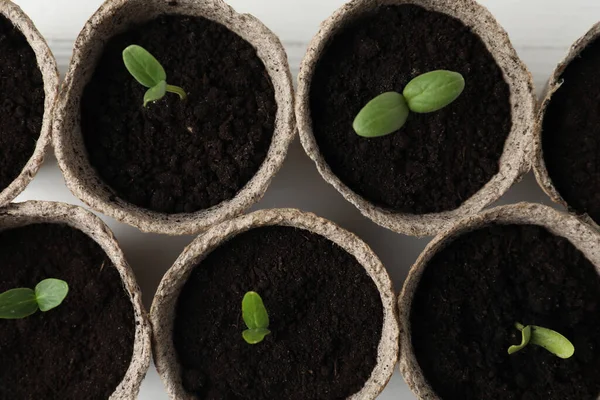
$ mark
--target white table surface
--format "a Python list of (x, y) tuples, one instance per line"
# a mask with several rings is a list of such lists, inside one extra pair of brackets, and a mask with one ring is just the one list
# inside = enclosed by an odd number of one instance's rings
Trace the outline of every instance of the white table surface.
[[(294, 207), (312, 212), (329, 219), (357, 234), (370, 245), (383, 261), (399, 291), (410, 267), (429, 240), (412, 238), (390, 232), (365, 219), (330, 186), (324, 182), (296, 139), (282, 168), (275, 178), (265, 196), (253, 209), (280, 207)], [(480, 0), (482, 4), (488, 7), (508, 32), (519, 54), (531, 70), (539, 94), (553, 67), (566, 53), (570, 45), (600, 19), (600, 2), (596, 0)], [(345, 2), (341, 0), (232, 0), (228, 2), (239, 11), (254, 14), (281, 37), (288, 52), (292, 71), (295, 77), (308, 42), (317, 31), (319, 23)], [(108, 217), (102, 216), (114, 232), (142, 288), (145, 306), (149, 307), (160, 279), (192, 237), (172, 237), (143, 233)], [(101, 5), (101, 0), (15, 0), (35, 22), (55, 53), (62, 73), (66, 70), (73, 41), (86, 20)], [(49, 156), (36, 178), (16, 200), (51, 200), (83, 205), (65, 186), (54, 156)], [(530, 173), (496, 204), (506, 204), (524, 201), (551, 204)], [(140, 393), (140, 400), (167, 400), (167, 395), (152, 365)], [(408, 389), (397, 371), (379, 400), (406, 400), (415, 398)]]

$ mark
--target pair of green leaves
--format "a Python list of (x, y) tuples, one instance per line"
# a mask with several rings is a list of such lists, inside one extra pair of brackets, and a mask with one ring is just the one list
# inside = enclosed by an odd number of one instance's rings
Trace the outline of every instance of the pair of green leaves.
[(455, 101), (464, 90), (465, 84), (463, 76), (456, 72), (444, 70), (437, 70), (420, 75), (409, 82), (404, 89), (402, 94), (395, 92), (386, 92), (374, 98), (359, 112), (353, 123), (354, 130), (360, 136), (369, 138), (383, 136), (399, 130), (405, 123), (411, 111), (417, 113), (428, 113), (437, 111)]
[(144, 96), (144, 108), (149, 103), (163, 98), (167, 92), (178, 94), (183, 101), (187, 96), (186, 92), (180, 87), (167, 84), (167, 78), (165, 70), (155, 57), (142, 47), (137, 45), (129, 45), (123, 52), (123, 60), (126, 67), (130, 73), (139, 83), (148, 88)]
[(574, 354), (575, 350), (573, 345), (566, 337), (555, 331), (545, 328), (531, 325), (529, 326), (525, 326), (516, 322), (515, 327), (522, 332), (522, 344), (510, 346), (507, 353), (512, 354), (521, 350), (526, 347), (529, 343), (540, 346), (559, 357), (565, 359), (569, 358)]
[(68, 284), (64, 281), (57, 279), (45, 279), (37, 284), (35, 289), (23, 288), (18, 288), (12, 289), (0, 294), (0, 319), (19, 319), (27, 317), (35, 313), (38, 309), (44, 312), (48, 311), (60, 305), (67, 296), (69, 289)]
[(255, 292), (251, 291), (246, 293), (242, 301), (242, 317), (248, 329), (245, 330), (241, 333), (245, 341), (250, 344), (256, 344), (261, 342), (270, 332), (268, 329), (269, 323), (269, 317), (261, 297)]

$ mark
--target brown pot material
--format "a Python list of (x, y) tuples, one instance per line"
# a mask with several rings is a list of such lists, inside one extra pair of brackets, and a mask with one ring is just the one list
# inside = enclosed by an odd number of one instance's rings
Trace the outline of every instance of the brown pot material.
[(349, 398), (354, 399), (374, 399), (384, 388), (391, 377), (397, 361), (398, 343), (398, 330), (392, 283), (382, 263), (368, 246), (356, 236), (330, 222), (313, 214), (293, 209), (274, 209), (257, 211), (220, 224), (211, 228), (188, 246), (165, 275), (160, 284), (151, 309), (151, 322), (153, 326), (153, 350), (155, 363), (171, 399), (188, 400), (196, 398), (182, 388), (181, 369), (173, 343), (173, 332), (176, 304), (183, 286), (189, 278), (193, 268), (211, 252), (234, 236), (254, 228), (269, 226), (287, 226), (307, 230), (322, 236), (338, 245), (359, 261), (375, 284), (380, 294), (383, 307), (383, 324), (376, 365), (363, 389)]
[[(354, 0), (341, 7), (321, 25), (321, 29), (313, 39), (303, 60), (299, 74), (296, 107), (296, 114), (302, 145), (309, 156), (316, 164), (319, 171), (326, 181), (332, 185), (364, 215), (385, 228), (408, 235), (419, 236), (433, 235), (460, 218), (477, 212), (496, 200), (503, 194), (529, 170), (529, 159), (536, 105), (534, 95), (532, 78), (525, 66), (520, 60), (510, 42), (507, 34), (487, 9), (472, 0), (442, 0), (438, 1), (426, 0)], [(460, 20), (476, 34), (480, 37), (502, 71), (510, 90), (510, 99), (512, 118), (512, 128), (506, 141), (500, 161), (499, 172), (483, 187), (454, 210), (420, 215), (392, 211), (376, 205), (354, 192), (334, 174), (322, 155), (314, 136), (310, 108), (310, 87), (316, 67), (326, 46), (335, 34), (354, 20), (378, 7), (386, 5), (410, 5), (420, 6), (428, 10), (440, 12)]]
[[(125, 259), (124, 255), (110, 229), (96, 216), (83, 208), (63, 203), (36, 201), (30, 201), (23, 203), (17, 203), (4, 208), (0, 214), (0, 230), (22, 227), (27, 225), (45, 223), (65, 224), (82, 232), (97, 242), (113, 263), (122, 279), (122, 283), (130, 299), (134, 313), (135, 325), (135, 333), (132, 359), (123, 379), (109, 399), (114, 400), (136, 399), (142, 382), (149, 367), (151, 355), (150, 325), (147, 318), (147, 314), (142, 304), (142, 294), (136, 282), (133, 272)], [(106, 348), (97, 351), (111, 351)]]
[(459, 236), (491, 224), (528, 224), (537, 225), (545, 228), (554, 234), (565, 238), (573, 244), (596, 268), (600, 275), (600, 237), (597, 232), (571, 215), (563, 213), (543, 205), (526, 203), (520, 203), (513, 205), (497, 207), (473, 216), (465, 218), (452, 227), (436, 236), (428, 245), (412, 267), (398, 299), (400, 322), (400, 344), (401, 350), (399, 366), (406, 382), (418, 399), (441, 400), (431, 387), (423, 373), (416, 358), (412, 345), (410, 315), (413, 299), (419, 285), (422, 276), (429, 262), (436, 254)]
[(51, 123), (52, 109), (58, 94), (59, 80), (59, 75), (55, 59), (46, 42), (33, 23), (20, 7), (8, 0), (0, 2), (0, 14), (10, 20), (13, 24), (25, 37), (35, 54), (40, 72), (41, 72), (44, 84), (44, 111), (41, 131), (33, 153), (21, 172), (15, 180), (0, 192), (0, 206), (7, 204), (20, 194), (31, 181), (36, 174), (43, 162), (46, 150), (51, 140)]
[[(545, 193), (550, 197), (552, 201), (569, 209), (569, 204), (565, 201), (556, 188), (548, 172), (544, 158), (542, 139), (543, 123), (546, 111), (552, 99), (553, 94), (560, 88), (563, 83), (561, 77), (565, 70), (574, 59), (578, 58), (580, 54), (588, 45), (597, 40), (600, 35), (600, 23), (593, 26), (587, 33), (576, 41), (571, 47), (566, 57), (560, 62), (552, 73), (546, 86), (537, 117), (536, 122), (533, 145), (534, 149), (533, 162), (533, 168), (537, 181)], [(598, 228), (598, 224), (586, 214), (579, 216), (588, 223)]]
[[(81, 200), (94, 209), (120, 221), (134, 226), (143, 231), (173, 235), (197, 233), (216, 223), (240, 214), (263, 196), (271, 180), (282, 164), (295, 132), (295, 124), (293, 112), (293, 88), (286, 54), (278, 38), (256, 18), (247, 14), (239, 14), (221, 0), (196, 1), (192, 0), (108, 0), (89, 20), (76, 40), (72, 60), (58, 100), (54, 118), (54, 144), (59, 165), (65, 177), (67, 186)], [(257, 54), (263, 62), (274, 87), (277, 110), (272, 141), (266, 158), (253, 178), (231, 199), (210, 208), (191, 213), (169, 214), (152, 211), (136, 206), (117, 197), (111, 188), (101, 180), (89, 162), (80, 127), (80, 102), (84, 88), (91, 78), (106, 41), (115, 35), (124, 31), (133, 24), (148, 21), (165, 14), (200, 16), (219, 23), (243, 38), (257, 49)]]

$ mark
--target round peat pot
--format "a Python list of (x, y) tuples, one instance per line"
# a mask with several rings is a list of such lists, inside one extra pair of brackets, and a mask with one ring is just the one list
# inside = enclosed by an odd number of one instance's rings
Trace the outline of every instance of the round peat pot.
[[(196, 233), (242, 212), (261, 198), (272, 178), (281, 166), (295, 133), (291, 76), (285, 52), (278, 38), (253, 16), (236, 12), (220, 0), (108, 0), (90, 19), (76, 40), (74, 53), (54, 115), (54, 142), (58, 162), (70, 190), (91, 208), (145, 231), (175, 235)], [(165, 69), (167, 84), (181, 87), (188, 96), (182, 100), (177, 94), (167, 93), (160, 100), (143, 105), (147, 88), (134, 79), (125, 66), (122, 52), (131, 45), (143, 46)]]
[(600, 66), (600, 24), (596, 24), (591, 30), (574, 44), (565, 59), (559, 63), (551, 76), (546, 89), (546, 94), (539, 111), (534, 143), (534, 171), (540, 185), (553, 201), (564, 206), (597, 228), (600, 223), (600, 159), (598, 155), (600, 151), (600, 117), (597, 112), (600, 105), (600, 81), (596, 72)]
[[(291, 209), (274, 209), (258, 211), (214, 226), (189, 245), (166, 274), (160, 284), (151, 309), (154, 360), (171, 399), (186, 400), (211, 398), (270, 399), (375, 399), (391, 378), (398, 354), (398, 325), (392, 283), (382, 263), (367, 245), (354, 235), (315, 215)], [(247, 344), (241, 333), (247, 328), (242, 313), (242, 300), (250, 290), (261, 295), (268, 316), (270, 333), (258, 344)]]
[(45, 312), (38, 311), (23, 319), (0, 319), (0, 365), (10, 367), (0, 368), (0, 399), (89, 399), (136, 400), (140, 386), (149, 366), (151, 354), (150, 327), (141, 300), (141, 294), (131, 270), (111, 231), (99, 218), (82, 208), (61, 203), (43, 202), (27, 202), (7, 206), (0, 211), (0, 293), (16, 288), (33, 288), (43, 280), (51, 278), (63, 280), (69, 285), (67, 296), (59, 306)]
[(58, 93), (59, 76), (55, 60), (46, 42), (27, 15), (16, 5), (10, 1), (6, 0), (0, 2), (0, 67), (0, 206), (6, 205), (22, 192), (33, 178), (43, 162), (44, 156), (51, 139), (51, 118), (52, 108)]
[[(600, 260), (600, 235), (592, 228), (572, 216), (541, 205), (521, 203), (515, 205), (499, 207), (464, 219), (438, 236), (427, 246), (410, 271), (399, 298), (401, 356), (400, 369), (407, 383), (418, 399), (437, 400), (463, 399), (554, 400), (597, 400), (600, 396)], [(574, 354), (566, 351), (560, 357), (540, 346), (534, 344), (544, 330), (537, 327), (553, 330), (567, 338), (574, 347)], [(528, 326), (533, 330), (530, 343), (519, 351), (509, 354), (509, 347), (520, 344), (523, 338), (516, 323)]]
[[(513, 48), (506, 33), (487, 10), (472, 0), (355, 0), (343, 6), (322, 24), (321, 29), (312, 41), (300, 69), (296, 105), (296, 115), (302, 144), (324, 178), (367, 217), (382, 226), (400, 233), (416, 236), (433, 235), (460, 218), (477, 212), (497, 199), (528, 170), (535, 115), (535, 101), (531, 76)], [(456, 101), (441, 110), (426, 114), (410, 113), (402, 129), (388, 135), (374, 138), (358, 137), (353, 128), (353, 120), (367, 102), (386, 91), (402, 92), (409, 81), (421, 74), (440, 69), (455, 71), (464, 77), (466, 87)]]

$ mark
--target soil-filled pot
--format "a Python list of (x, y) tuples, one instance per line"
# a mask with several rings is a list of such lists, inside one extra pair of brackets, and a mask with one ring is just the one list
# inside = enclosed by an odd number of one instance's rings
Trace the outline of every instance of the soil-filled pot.
[(0, 206), (7, 204), (23, 191), (36, 174), (43, 161), (45, 153), (51, 139), (51, 121), (52, 109), (58, 92), (59, 76), (55, 60), (46, 42), (27, 15), (16, 5), (10, 1), (6, 0), (0, 2), (0, 70)]
[(566, 207), (571, 211), (597, 227), (600, 222), (600, 139), (600, 116), (598, 112), (600, 105), (600, 79), (597, 72), (600, 67), (600, 24), (596, 24), (587, 34), (575, 42), (565, 59), (560, 62), (552, 74), (546, 88), (546, 94), (539, 111), (534, 144), (534, 171), (540, 185), (553, 201)]
[[(162, 280), (152, 306), (153, 348), (155, 363), (171, 398), (180, 400), (237, 398), (242, 399), (373, 399), (381, 392), (393, 373), (398, 353), (398, 325), (392, 283), (382, 263), (367, 245), (354, 235), (315, 215), (291, 209), (275, 209), (258, 211), (214, 226), (188, 246)], [(256, 291), (262, 298), (268, 314), (270, 333), (258, 344), (248, 344), (241, 335), (246, 326), (242, 317), (242, 300), (248, 291)]]
[[(419, 399), (438, 400), (598, 400), (600, 392), (600, 235), (592, 228), (572, 216), (541, 205), (522, 203), (497, 208), (464, 219), (434, 239), (426, 248), (410, 271), (399, 299), (401, 351), (400, 368), (409, 386)], [(561, 358), (534, 343), (541, 328), (553, 330), (570, 340), (575, 350), (570, 358)], [(517, 322), (532, 328), (531, 343), (516, 353), (508, 354), (509, 346), (521, 344), (522, 334), (516, 326)]]
[[(433, 235), (459, 218), (476, 212), (497, 199), (528, 170), (535, 111), (532, 78), (513, 48), (506, 33), (487, 10), (472, 0), (355, 0), (345, 5), (325, 21), (310, 45), (300, 70), (296, 104), (296, 115), (302, 144), (324, 178), (365, 215), (376, 223), (394, 231), (415, 236)], [(376, 138), (362, 138), (353, 131), (353, 120), (364, 105), (380, 93), (392, 91), (401, 92), (408, 82), (420, 74), (439, 69), (451, 70), (462, 74), (466, 83), (464, 91), (456, 101), (439, 111), (425, 114), (410, 113), (404, 126), (392, 134)]]
[[(281, 166), (295, 132), (291, 76), (285, 52), (278, 38), (253, 16), (237, 13), (221, 0), (109, 0), (90, 19), (76, 41), (73, 58), (55, 110), (54, 141), (59, 165), (72, 192), (92, 208), (145, 231), (169, 234), (187, 234), (202, 231), (211, 225), (241, 213), (262, 197), (271, 179)], [(188, 94), (184, 101), (176, 94), (168, 93), (160, 100), (142, 105), (146, 89), (126, 69), (123, 58), (123, 50), (133, 44), (141, 46), (152, 54), (165, 69), (168, 84), (179, 86)]]
[(41, 281), (51, 278), (63, 280), (68, 284), (68, 293), (61, 305), (46, 312), (37, 312), (22, 319), (0, 319), (0, 398), (5, 399), (132, 400), (136, 398), (142, 381), (148, 369), (151, 355), (150, 326), (141, 301), (141, 295), (133, 274), (109, 228), (97, 217), (82, 208), (61, 203), (43, 202), (27, 202), (8, 206), (0, 211), (0, 293), (16, 288), (33, 288)]

